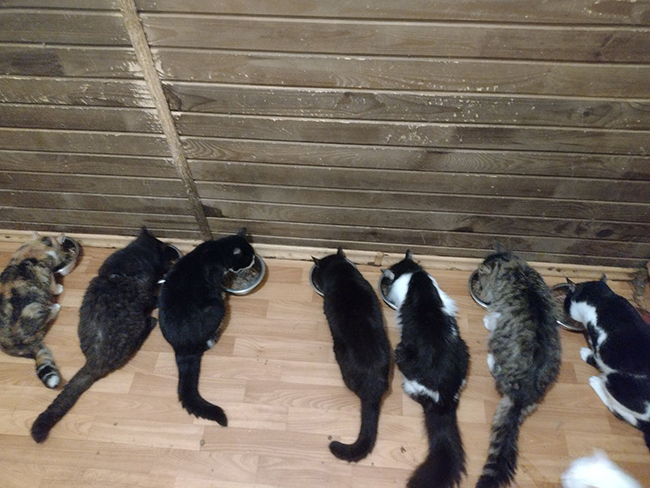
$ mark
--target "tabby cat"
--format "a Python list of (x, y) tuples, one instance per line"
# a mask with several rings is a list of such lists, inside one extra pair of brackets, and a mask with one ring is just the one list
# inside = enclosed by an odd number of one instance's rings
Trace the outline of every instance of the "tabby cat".
[(71, 409), (82, 394), (98, 380), (125, 365), (140, 348), (157, 322), (150, 315), (156, 304), (157, 283), (163, 276), (177, 254), (175, 250), (157, 239), (144, 228), (139, 236), (126, 247), (110, 255), (99, 269), (98, 274), (90, 283), (82, 301), (78, 331), (81, 348), (86, 358), (86, 363), (74, 376), (52, 403), (34, 422), (30, 433), (36, 442), (43, 442), (57, 422)]
[(412, 254), (408, 250), (405, 259), (383, 272), (389, 281), (389, 300), (397, 306), (396, 317), (401, 330), (401, 340), (396, 349), (396, 362), (403, 376), (403, 389), (410, 397), (422, 405), (429, 439), (429, 453), (426, 459), (417, 469), (408, 482), (408, 488), (423, 488), (427, 487), (450, 488), (459, 485), (465, 470), (465, 456), (457, 419), (457, 411), (460, 393), (466, 382), (469, 366), (469, 352), (466, 343), (460, 338), (456, 318), (456, 304), (438, 285), (435, 279), (413, 260)]
[(53, 270), (65, 260), (65, 252), (61, 245), (64, 239), (63, 234), (55, 238), (38, 236), (35, 232), (33, 239), (19, 248), (11, 259), (8, 266), (0, 275), (0, 349), (10, 355), (35, 359), (38, 378), (49, 388), (54, 388), (60, 384), (60, 373), (54, 361), (52, 354), (43, 341), (49, 325), (57, 316), (61, 307), (59, 303), (53, 303), (53, 296), (61, 294), (64, 288), (54, 280)]
[(498, 487), (507, 486), (514, 477), (517, 463), (519, 429), (525, 418), (534, 411), (552, 385), (556, 382), (561, 363), (561, 347), (556, 320), (560, 315), (559, 307), (539, 273), (516, 255), (499, 247), (496, 253), (487, 257), (478, 269), (479, 298), (490, 304), (484, 323), (490, 332), (488, 343), (488, 365), (502, 399), (493, 418), (490, 446), (486, 463), (476, 488)]
[(181, 404), (190, 414), (215, 421), (223, 426), (227, 426), (227, 416), (221, 408), (205, 400), (200, 394), (198, 389), (201, 361), (204, 352), (214, 346), (220, 336), (222, 321), (226, 312), (224, 297), (224, 275), (229, 270), (239, 270), (254, 266), (254, 250), (246, 239), (246, 232), (243, 228), (238, 234), (203, 243), (178, 261), (169, 273), (161, 289), (159, 314), (161, 330), (165, 338), (173, 347), (179, 373), (178, 394)]
[(361, 426), (359, 436), (355, 443), (349, 445), (336, 441), (330, 443), (329, 449), (337, 458), (349, 461), (358, 461), (366, 457), (372, 450), (376, 441), (378, 422), (382, 399), (389, 387), (389, 380), (391, 357), (390, 348), (378, 299), (371, 285), (366, 281), (353, 263), (346, 258), (343, 250), (339, 248), (337, 254), (331, 255), (319, 260), (313, 257), (316, 267), (313, 277), (316, 287), (324, 293), (324, 311), (328, 321), (333, 340), (333, 348), (345, 385), (361, 399)]
[(604, 276), (601, 281), (571, 284), (571, 288), (565, 299), (565, 309), (573, 319), (586, 325), (589, 347), (581, 348), (581, 356), (583, 360), (600, 371), (601, 375), (591, 377), (589, 383), (605, 405), (615, 415), (643, 432), (646, 444), (650, 450), (650, 328), (629, 301), (611, 291)]

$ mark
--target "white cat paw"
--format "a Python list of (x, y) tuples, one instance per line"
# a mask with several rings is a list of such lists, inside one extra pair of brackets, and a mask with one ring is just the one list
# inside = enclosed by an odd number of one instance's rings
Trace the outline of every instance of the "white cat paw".
[(583, 361), (588, 362), (588, 361), (593, 355), (593, 354), (590, 348), (586, 347), (582, 347), (580, 350), (580, 356)]
[(63, 285), (59, 284), (58, 283), (54, 289), (54, 295), (60, 295), (64, 290), (64, 289)]
[(485, 327), (488, 331), (492, 331), (493, 327), (493, 322), (491, 319), (489, 314), (483, 317), (483, 323)]
[(216, 341), (213, 339), (209, 339), (206, 344), (207, 344), (207, 348), (210, 349), (216, 344)]
[(487, 364), (490, 372), (492, 373), (494, 369), (495, 364), (495, 360), (493, 354), (489, 353), (487, 356)]

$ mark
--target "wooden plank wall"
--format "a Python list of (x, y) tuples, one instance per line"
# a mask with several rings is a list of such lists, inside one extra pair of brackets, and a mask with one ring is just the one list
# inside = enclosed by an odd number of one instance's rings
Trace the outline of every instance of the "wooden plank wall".
[[(505, 0), (389, 0), (222, 1), (136, 0), (140, 16), (213, 233), (229, 232), (244, 223), (258, 242), (393, 251), (411, 249), (420, 254), (483, 256), (495, 238), (537, 261), (633, 266), (650, 256), (650, 0), (568, 0), (561, 2)], [(0, 167), (3, 184), (1, 226), (14, 227), (53, 215), (62, 227), (86, 231), (125, 233), (143, 219), (169, 236), (197, 236), (197, 229), (179, 181), (172, 168), (158, 122), (114, 0), (99, 2), (30, 0), (0, 2), (7, 7), (0, 15), (0, 125)]]

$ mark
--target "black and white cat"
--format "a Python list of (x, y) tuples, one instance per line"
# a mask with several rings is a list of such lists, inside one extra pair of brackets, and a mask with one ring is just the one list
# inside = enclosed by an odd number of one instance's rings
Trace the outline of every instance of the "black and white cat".
[(324, 293), (324, 312), (328, 321), (333, 340), (333, 348), (345, 385), (361, 399), (361, 427), (357, 441), (350, 445), (335, 441), (330, 443), (330, 450), (338, 458), (349, 461), (358, 461), (366, 457), (372, 450), (376, 441), (378, 422), (382, 399), (389, 387), (389, 379), (391, 358), (390, 348), (378, 299), (371, 285), (366, 281), (353, 263), (346, 258), (340, 247), (337, 254), (314, 260), (316, 267), (313, 277), (315, 285)]
[(243, 228), (238, 234), (203, 243), (178, 261), (168, 274), (162, 287), (159, 299), (159, 318), (161, 331), (174, 350), (179, 373), (178, 393), (180, 402), (190, 414), (215, 421), (223, 426), (227, 426), (227, 416), (221, 408), (205, 400), (198, 391), (201, 360), (204, 352), (215, 345), (220, 335), (222, 322), (226, 312), (223, 281), (225, 273), (229, 270), (238, 270), (254, 266), (254, 250), (245, 238), (246, 232)]
[(389, 290), (388, 299), (397, 306), (396, 317), (401, 330), (401, 340), (396, 349), (396, 362), (404, 378), (403, 385), (404, 391), (413, 399), (423, 406), (429, 441), (429, 453), (426, 459), (415, 471), (408, 483), (409, 488), (433, 486), (443, 488), (458, 486), (465, 471), (465, 456), (457, 419), (457, 411), (461, 389), (465, 386), (470, 357), (467, 345), (460, 337), (455, 315), (456, 307), (454, 302), (438, 285), (435, 279), (414, 261), (411, 252), (407, 251), (405, 259), (383, 272), (388, 281)]
[(605, 405), (615, 415), (643, 432), (646, 444), (650, 448), (650, 328), (635, 309), (627, 300), (613, 292), (606, 283), (604, 275), (601, 280), (576, 284), (570, 282), (572, 288), (565, 298), (565, 310), (573, 318), (586, 326), (589, 346), (581, 349), (580, 353), (583, 360), (600, 371), (602, 375), (590, 377), (589, 383)]

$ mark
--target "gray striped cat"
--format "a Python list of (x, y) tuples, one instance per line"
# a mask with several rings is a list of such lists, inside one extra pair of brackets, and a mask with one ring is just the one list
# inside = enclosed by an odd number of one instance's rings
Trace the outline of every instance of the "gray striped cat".
[(519, 429), (525, 418), (534, 411), (549, 389), (556, 381), (560, 369), (561, 349), (556, 319), (559, 315), (559, 307), (539, 273), (516, 255), (498, 246), (496, 253), (488, 256), (480, 266), (478, 276), (480, 298), (489, 303), (489, 312), (484, 318), (484, 323), (490, 332), (488, 343), (488, 365), (502, 398), (493, 419), (490, 445), (486, 462), (476, 488), (492, 488), (508, 486), (514, 477), (517, 464)]

